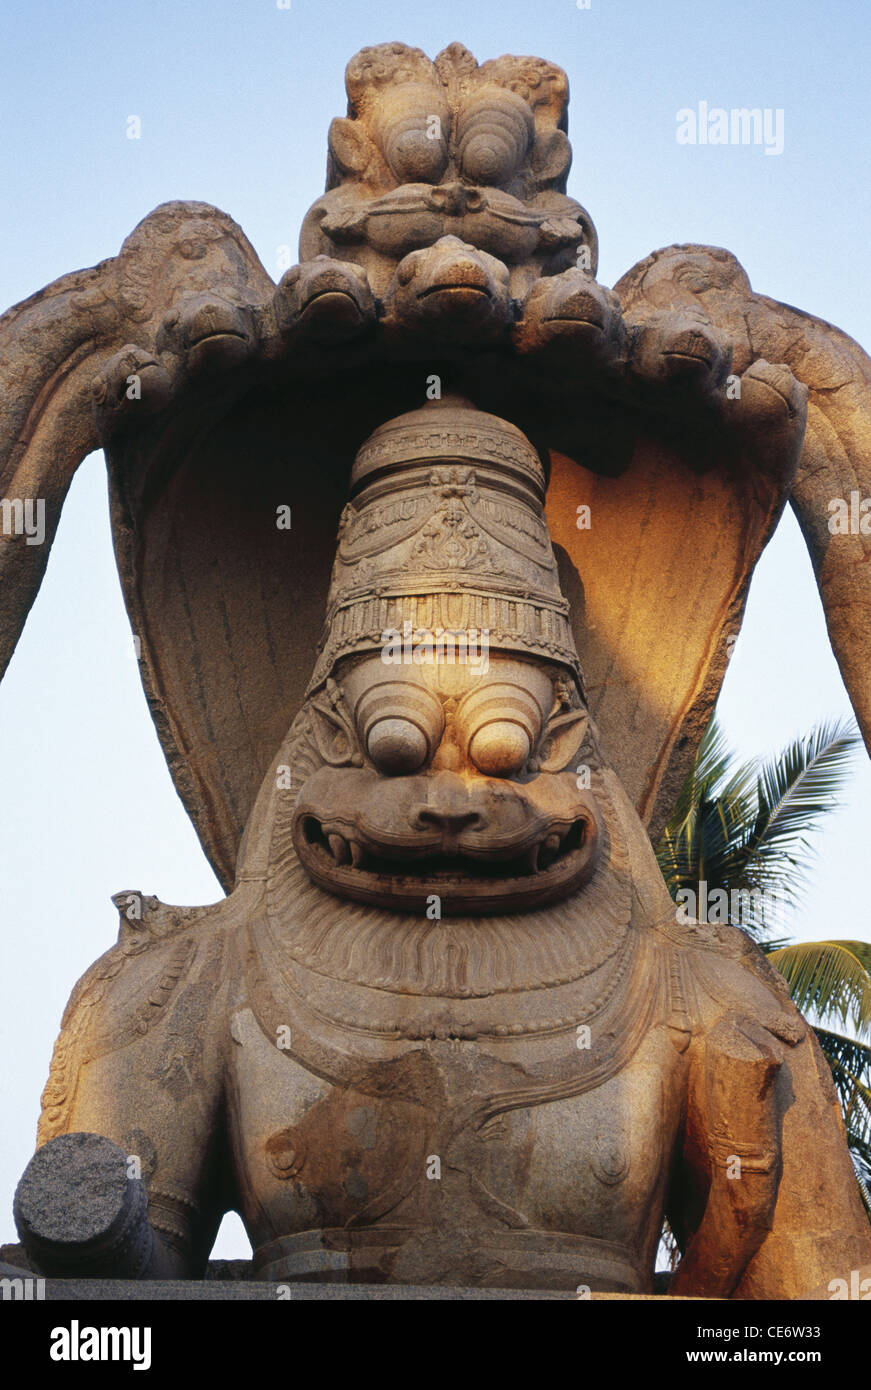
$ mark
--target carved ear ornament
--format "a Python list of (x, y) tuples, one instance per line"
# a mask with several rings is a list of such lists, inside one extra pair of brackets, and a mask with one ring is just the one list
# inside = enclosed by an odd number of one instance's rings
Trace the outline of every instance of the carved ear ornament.
[(573, 764), (586, 738), (589, 727), (589, 715), (583, 705), (569, 711), (552, 715), (546, 725), (534, 757), (530, 764), (530, 769), (549, 773), (561, 771)]
[(330, 677), (322, 691), (309, 698), (308, 707), (311, 729), (318, 751), (324, 762), (333, 767), (346, 766), (362, 766), (364, 761), (355, 724), (340, 686)]

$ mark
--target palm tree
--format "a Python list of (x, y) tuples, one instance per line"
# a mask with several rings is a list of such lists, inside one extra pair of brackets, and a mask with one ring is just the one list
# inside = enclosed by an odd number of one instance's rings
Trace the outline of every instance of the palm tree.
[[(791, 943), (773, 938), (776, 905), (799, 900), (812, 859), (809, 837), (827, 811), (835, 807), (860, 735), (853, 725), (824, 723), (804, 739), (795, 740), (771, 761), (736, 765), (715, 718), (710, 724), (657, 849), (657, 857), (672, 896), (679, 902), (695, 901), (705, 882), (708, 902), (717, 888), (726, 890), (728, 904), (741, 904), (740, 925), (752, 936), (786, 980), (798, 1009), (811, 1015), (816, 1035), (830, 1066), (843, 1111), (850, 1149), (866, 1206), (871, 1209), (871, 943), (854, 940)], [(709, 920), (731, 920), (710, 914)]]

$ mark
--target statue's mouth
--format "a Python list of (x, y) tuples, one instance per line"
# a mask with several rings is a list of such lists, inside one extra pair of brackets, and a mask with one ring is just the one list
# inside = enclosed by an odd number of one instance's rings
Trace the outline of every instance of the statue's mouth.
[(303, 305), (302, 312), (310, 308), (313, 304), (326, 302), (327, 305), (337, 305), (344, 301), (353, 306), (359, 313), (359, 305), (357, 300), (351, 292), (343, 289), (332, 287), (327, 287), (317, 291), (308, 297)]
[(683, 361), (695, 365), (700, 365), (709, 368), (713, 365), (713, 354), (709, 351), (702, 348), (696, 351), (670, 350), (662, 354), (669, 360)]
[(329, 340), (342, 333), (352, 336), (365, 321), (365, 315), (360, 303), (352, 291), (334, 284), (325, 284), (307, 297), (299, 312), (300, 319), (306, 324), (309, 335), (315, 339)]
[(464, 282), (436, 284), (428, 287), (419, 294), (419, 299), (423, 300), (437, 294), (449, 294), (453, 298), (459, 296), (480, 297), (490, 299), (492, 295), (490, 290), (487, 286)]
[(190, 350), (203, 343), (234, 339), (238, 340), (246, 344), (250, 342), (250, 335), (246, 332), (224, 327), (204, 330), (189, 338), (188, 345)]
[(605, 325), (604, 317), (594, 312), (580, 314), (558, 314), (545, 317), (543, 321), (549, 323), (564, 322), (576, 325), (583, 324), (602, 329)]
[(448, 914), (530, 908), (561, 898), (590, 878), (598, 861), (600, 847), (598, 826), (592, 817), (582, 816), (570, 822), (553, 822), (522, 842), (486, 844), (470, 835), (423, 839), (419, 844), (397, 843), (392, 845), (338, 819), (325, 820), (307, 812), (295, 818), (294, 841), (300, 859), (312, 879), (327, 890), (365, 902), (420, 911), (434, 894), (439, 898), (441, 911)]

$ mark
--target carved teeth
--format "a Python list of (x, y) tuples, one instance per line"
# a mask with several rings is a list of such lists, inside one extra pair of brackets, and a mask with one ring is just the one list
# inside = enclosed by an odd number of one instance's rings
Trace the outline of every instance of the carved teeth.
[(559, 852), (563, 837), (554, 831), (546, 837), (542, 846), (542, 857), (548, 865), (555, 859)]
[(335, 861), (338, 865), (343, 866), (351, 862), (354, 868), (359, 868), (363, 865), (365, 858), (365, 852), (362, 846), (355, 840), (346, 840), (344, 836), (337, 833), (330, 833), (327, 838), (329, 846)]
[(351, 851), (346, 840), (341, 835), (333, 833), (328, 836), (328, 841), (330, 849), (337, 864), (342, 865), (348, 863), (351, 858)]
[(539, 847), (538, 868), (543, 869), (550, 867), (558, 855), (562, 842), (563, 836), (556, 832), (551, 832), (541, 843)]
[(539, 859), (541, 847), (540, 842), (533, 845), (525, 854), (523, 858), (524, 866), (529, 873), (534, 874), (538, 872), (539, 868)]

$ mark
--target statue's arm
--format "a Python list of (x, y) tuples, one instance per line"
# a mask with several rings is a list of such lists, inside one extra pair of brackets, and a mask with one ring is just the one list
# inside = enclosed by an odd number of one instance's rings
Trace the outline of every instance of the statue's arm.
[[(147, 1219), (154, 1234), (153, 1256), (142, 1277), (194, 1277), (201, 1273), (229, 1199), (223, 1146), (221, 1037), (219, 1012), (222, 976), (220, 940), (204, 934), (185, 932), (129, 958), (117, 947), (93, 966), (76, 990), (64, 1018), (44, 1096), (39, 1133), (40, 1147), (66, 1134), (102, 1135), (122, 1150), (131, 1179), (141, 1178), (148, 1195)], [(85, 1193), (89, 1189), (87, 1172), (75, 1174)], [(88, 1158), (72, 1156), (79, 1167)]]
[(753, 1260), (748, 1265), (733, 1296), (747, 1299), (804, 1297), (814, 1290), (827, 1289), (834, 1278), (850, 1278), (850, 1271), (871, 1264), (871, 1230), (848, 1151), (842, 1115), (829, 1068), (811, 1027), (806, 1027), (804, 1038), (795, 1047), (781, 1047), (784, 1055), (777, 1083), (777, 1102), (781, 1115), (781, 1169), (772, 1222)]
[(668, 1290), (673, 1294), (742, 1299), (799, 1298), (871, 1262), (871, 1232), (847, 1150), (840, 1110), (828, 1068), (811, 1029), (801, 1022), (790, 1040), (772, 1033), (746, 1012), (732, 1011), (708, 1030), (693, 1059), (681, 1176), (674, 1189), (671, 1217), (685, 1252)]

